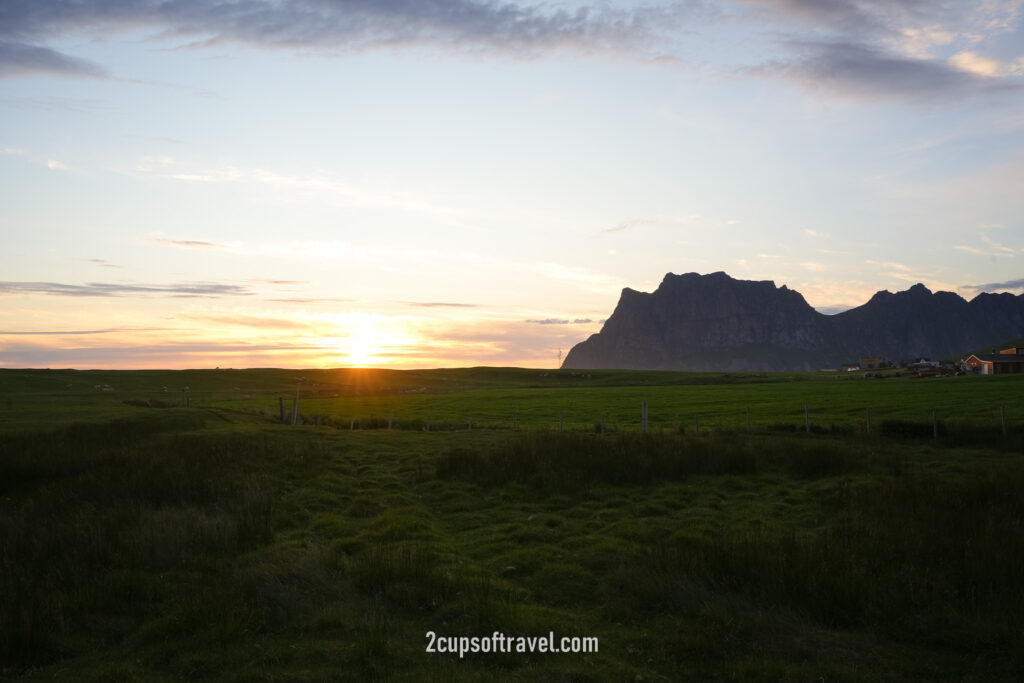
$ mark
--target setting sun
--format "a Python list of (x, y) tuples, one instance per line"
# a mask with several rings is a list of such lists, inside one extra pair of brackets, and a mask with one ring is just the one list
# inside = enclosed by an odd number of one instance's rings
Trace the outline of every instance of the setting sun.
[(329, 364), (338, 363), (353, 367), (373, 367), (387, 365), (407, 347), (414, 347), (417, 343), (417, 339), (397, 321), (377, 315), (358, 313), (348, 313), (325, 317), (336, 327), (336, 334), (316, 339), (316, 343), (324, 348), (333, 350), (329, 356)]

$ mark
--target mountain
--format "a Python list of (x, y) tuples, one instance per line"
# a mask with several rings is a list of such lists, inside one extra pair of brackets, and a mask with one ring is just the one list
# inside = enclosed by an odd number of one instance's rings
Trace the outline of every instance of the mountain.
[(719, 272), (706, 275), (668, 273), (653, 294), (623, 289), (618, 304), (600, 332), (573, 347), (564, 360), (562, 368), (605, 368), (693, 370), (804, 371), (836, 366), (870, 356), (899, 360), (918, 357), (943, 358), (1002, 339), (1024, 335), (1024, 295), (981, 293), (969, 302), (953, 292), (932, 292), (920, 283), (902, 292), (879, 291), (865, 304), (832, 316), (813, 310), (800, 293), (769, 281), (744, 281)]

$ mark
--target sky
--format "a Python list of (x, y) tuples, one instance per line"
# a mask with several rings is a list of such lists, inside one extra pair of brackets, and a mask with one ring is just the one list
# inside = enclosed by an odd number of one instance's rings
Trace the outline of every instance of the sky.
[(1024, 292), (1024, 0), (695, 0), (691, 2), (520, 2), (463, 0), (104, 0), (0, 0), (0, 367), (149, 368), (370, 366), (412, 368), (488, 365), (554, 368), (573, 345), (600, 330), (624, 287), (653, 292), (666, 273), (717, 272), (796, 288), (817, 310), (830, 314), (864, 303), (876, 290), (903, 290), (918, 282), (970, 298), (983, 291)]

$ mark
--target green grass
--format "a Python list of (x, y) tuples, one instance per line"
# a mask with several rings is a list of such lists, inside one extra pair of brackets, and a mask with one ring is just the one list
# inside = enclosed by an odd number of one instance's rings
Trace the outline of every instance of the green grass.
[[(0, 679), (34, 681), (323, 681), (883, 680), (1020, 680), (1024, 673), (1024, 409), (1019, 378), (838, 380), (818, 375), (744, 375), (467, 369), (408, 373), (285, 370), (153, 372), (0, 371)], [(446, 635), (597, 636), (597, 654), (426, 654), (426, 631)], [(295, 376), (307, 376), (301, 428), (278, 423), (277, 397), (293, 397)], [(164, 386), (190, 385), (192, 407), (155, 408)], [(651, 404), (651, 434), (639, 432), (639, 401)], [(931, 410), (940, 418), (939, 439), (932, 438)], [(865, 408), (871, 407), (873, 431), (865, 434)], [(1000, 406), (1008, 415), (1008, 434), (1001, 433)], [(813, 429), (804, 433), (804, 403)]]

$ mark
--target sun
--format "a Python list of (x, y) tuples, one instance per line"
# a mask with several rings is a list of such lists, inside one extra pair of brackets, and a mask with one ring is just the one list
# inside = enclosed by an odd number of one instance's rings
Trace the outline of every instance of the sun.
[(338, 328), (333, 336), (322, 337), (317, 340), (319, 345), (333, 350), (332, 359), (352, 367), (374, 367), (389, 364), (390, 356), (415, 343), (406, 330), (400, 329), (395, 321), (383, 316), (360, 313), (349, 313), (340, 315), (331, 316), (331, 322)]
[(354, 366), (371, 366), (378, 360), (377, 355), (382, 351), (379, 337), (371, 321), (359, 325), (352, 332), (343, 346), (346, 364)]

